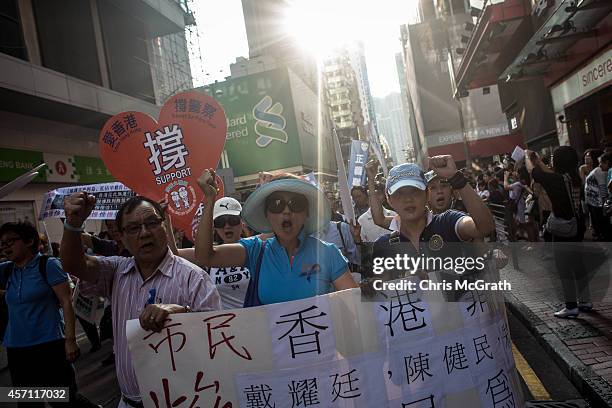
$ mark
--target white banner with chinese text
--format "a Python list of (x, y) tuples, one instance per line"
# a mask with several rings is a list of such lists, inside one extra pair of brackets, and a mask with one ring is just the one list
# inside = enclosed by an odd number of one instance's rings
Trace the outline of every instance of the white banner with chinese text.
[(40, 212), (39, 219), (43, 220), (47, 218), (64, 218), (64, 199), (71, 194), (84, 191), (96, 197), (96, 204), (91, 214), (87, 219), (115, 219), (117, 212), (123, 203), (136, 194), (120, 182), (107, 183), (78, 186), (61, 188), (50, 191), (45, 194), (42, 207)]
[(394, 292), (373, 302), (362, 301), (360, 290), (354, 289), (304, 300), (247, 309), (173, 315), (161, 333), (144, 332), (136, 319), (126, 323), (129, 346), (145, 407), (189, 407), (194, 406), (224, 408), (344, 407), (434, 408), (523, 407), (524, 403), (514, 363), (503, 299), (489, 293), (465, 292), (460, 302), (446, 303), (441, 292)]

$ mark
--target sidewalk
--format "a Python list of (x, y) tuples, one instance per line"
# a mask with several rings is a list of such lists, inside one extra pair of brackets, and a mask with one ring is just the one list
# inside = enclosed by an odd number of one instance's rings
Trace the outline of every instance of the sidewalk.
[(612, 293), (599, 301), (594, 302), (594, 311), (583, 313), (576, 319), (561, 319), (554, 317), (553, 313), (564, 306), (558, 295), (551, 288), (551, 283), (557, 282), (556, 270), (550, 264), (546, 267), (529, 252), (521, 251), (519, 257), (519, 270), (513, 270), (511, 263), (501, 271), (501, 277), (512, 283), (512, 292), (506, 292), (506, 301), (509, 309), (535, 336), (549, 355), (553, 359), (582, 395), (590, 399), (599, 407), (612, 407)]

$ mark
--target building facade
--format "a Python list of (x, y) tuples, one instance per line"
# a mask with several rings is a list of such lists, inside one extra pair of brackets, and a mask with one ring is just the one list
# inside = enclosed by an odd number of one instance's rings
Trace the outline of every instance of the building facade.
[(451, 154), (459, 161), (491, 158), (496, 155), (511, 152), (521, 138), (510, 134), (506, 118), (497, 102), (499, 92), (496, 86), (480, 87), (469, 92), (456, 88), (457, 69), (462, 58), (455, 50), (465, 45), (464, 26), (472, 21), (471, 12), (464, 1), (445, 1), (421, 0), (419, 10), (423, 19), (420, 23), (401, 26), (401, 36), (409, 97), (412, 107), (416, 131), (412, 134), (416, 156), (422, 160), (425, 155)]
[[(186, 3), (169, 0), (160, 1), (70, 0), (55, 2), (40, 0), (9, 0), (2, 2), (0, 20), (9, 40), (0, 44), (0, 113), (0, 182), (8, 182), (44, 161), (48, 164), (45, 172), (27, 186), (1, 199), (0, 204), (0, 223), (27, 219), (35, 222), (45, 192), (65, 185), (104, 182), (113, 180), (98, 156), (98, 132), (108, 118), (122, 111), (136, 110), (157, 117), (161, 105), (170, 94), (192, 87), (187, 50), (184, 38), (185, 24), (192, 22)], [(49, 220), (47, 228), (52, 241), (59, 241), (62, 229), (58, 220)], [(88, 223), (87, 230), (97, 230), (97, 223)]]
[(285, 25), (286, 10), (291, 6), (289, 0), (242, 0), (242, 6), (249, 49), (249, 59), (267, 58), (274, 60), (277, 66), (287, 66), (296, 74), (313, 90), (317, 90), (317, 66), (316, 59), (302, 50), (293, 38), (287, 31)]
[[(351, 140), (366, 140), (364, 114), (361, 96), (359, 89), (359, 79), (354, 70), (349, 50), (345, 48), (340, 48), (331, 55), (325, 58), (323, 62), (322, 87), (324, 94), (323, 98), (326, 103), (332, 123), (337, 133), (341, 146), (343, 158), (347, 161), (350, 156)], [(368, 110), (364, 111), (369, 115)]]
[[(474, 32), (470, 37), (460, 69), (463, 74), (459, 85), (469, 89), (482, 84), (498, 84), (500, 91), (500, 105), (504, 111), (511, 131), (521, 135), (523, 145), (547, 155), (557, 145), (571, 145), (581, 154), (588, 148), (612, 148), (612, 4), (608, 1), (590, 1), (576, 2), (561, 0), (538, 1), (526, 0), (507, 0), (496, 4), (489, 5), (479, 14)], [(476, 63), (475, 55), (489, 62), (484, 68)], [(489, 41), (494, 34), (497, 42)]]

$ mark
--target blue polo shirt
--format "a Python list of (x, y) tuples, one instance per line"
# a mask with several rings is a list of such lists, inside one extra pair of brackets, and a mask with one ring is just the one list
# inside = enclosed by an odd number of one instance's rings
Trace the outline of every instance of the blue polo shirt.
[(373, 258), (381, 257), (386, 258), (405, 253), (411, 256), (417, 257), (421, 255), (436, 257), (457, 257), (463, 255), (464, 249), (460, 244), (462, 241), (457, 232), (457, 227), (460, 220), (468, 214), (454, 210), (448, 210), (440, 214), (433, 214), (429, 211), (426, 228), (422, 232), (419, 241), (419, 248), (418, 252), (411, 243), (409, 239), (403, 235), (395, 233), (397, 237), (394, 242), (389, 242), (394, 233), (381, 236), (374, 244), (373, 251)]
[[(15, 265), (7, 283), (5, 299), (8, 306), (9, 318), (3, 342), (4, 347), (26, 347), (58, 340), (64, 338), (64, 323), (63, 314), (52, 286), (68, 281), (68, 276), (62, 269), (59, 260), (55, 258), (48, 258), (46, 269), (47, 282), (44, 282), (39, 269), (39, 253), (27, 264), (22, 269)], [(0, 277), (4, 275), (4, 270), (11, 262), (2, 262), (0, 266)]]
[[(302, 299), (335, 291), (332, 283), (348, 269), (348, 261), (334, 244), (324, 242), (311, 236), (306, 236), (303, 232), (299, 234), (300, 246), (291, 260), (286, 251), (274, 237), (268, 239), (262, 261), (259, 278), (258, 293), (262, 304), (270, 304)], [(247, 250), (247, 258), (244, 266), (251, 271), (255, 271), (258, 258), (263, 242), (258, 236), (239, 240), (239, 243)]]

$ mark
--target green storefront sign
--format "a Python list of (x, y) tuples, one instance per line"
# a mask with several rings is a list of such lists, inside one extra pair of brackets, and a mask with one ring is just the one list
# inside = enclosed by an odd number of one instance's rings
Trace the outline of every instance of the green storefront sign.
[[(0, 181), (5, 182), (9, 182), (25, 173), (43, 163), (43, 153), (39, 152), (8, 149), (0, 149)], [(37, 182), (42, 182), (46, 181), (45, 172), (40, 172), (38, 176), (32, 181)]]
[(228, 125), (225, 149), (228, 155), (229, 167), (233, 168), (234, 175), (238, 177), (257, 173), (264, 170), (276, 170), (301, 165), (302, 161), (298, 131), (288, 72), (285, 67), (209, 85), (209, 93), (215, 97), (225, 110)]
[[(48, 166), (52, 171), (56, 171), (43, 152), (0, 148), (0, 182), (9, 182), (20, 176), (46, 161)], [(73, 173), (68, 172), (66, 181), (62, 180), (61, 182), (86, 184), (110, 182), (115, 180), (111, 175), (100, 158), (79, 156), (73, 156), (67, 155), (65, 162), (73, 166)], [(58, 180), (50, 180), (48, 174), (47, 170), (42, 170), (39, 174), (32, 182), (49, 182)]]

